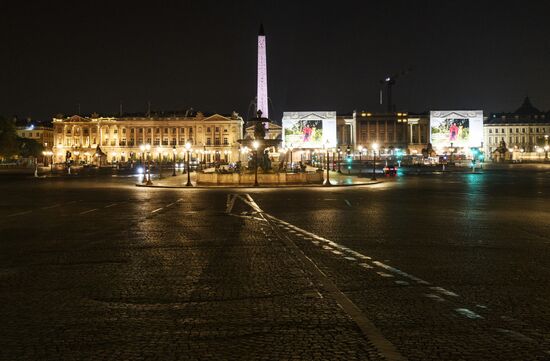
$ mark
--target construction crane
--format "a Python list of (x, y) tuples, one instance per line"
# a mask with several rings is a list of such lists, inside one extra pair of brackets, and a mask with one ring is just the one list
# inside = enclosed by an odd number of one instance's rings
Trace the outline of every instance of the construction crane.
[(379, 100), (381, 106), (383, 103), (383, 89), (382, 85), (385, 85), (386, 89), (387, 111), (388, 113), (395, 112), (395, 105), (392, 100), (392, 89), (395, 84), (397, 79), (402, 76), (406, 75), (412, 71), (412, 67), (407, 68), (407, 69), (393, 75), (389, 75), (384, 79), (379, 81), (380, 85), (381, 85), (380, 90)]

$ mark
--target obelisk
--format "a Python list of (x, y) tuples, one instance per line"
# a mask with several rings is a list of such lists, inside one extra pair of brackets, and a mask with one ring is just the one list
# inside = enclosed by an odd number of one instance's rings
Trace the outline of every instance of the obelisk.
[(261, 110), (262, 114), (262, 117), (269, 118), (268, 109), (268, 102), (267, 79), (266, 47), (266, 37), (264, 32), (263, 23), (260, 26), (258, 37), (258, 46), (257, 79), (257, 102), (256, 100), (257, 110)]

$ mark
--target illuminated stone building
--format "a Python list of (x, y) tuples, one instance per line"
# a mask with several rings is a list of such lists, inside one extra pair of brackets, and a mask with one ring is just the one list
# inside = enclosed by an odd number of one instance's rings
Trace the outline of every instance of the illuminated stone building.
[(500, 143), (503, 139), (508, 149), (506, 159), (519, 160), (540, 160), (546, 158), (549, 144), (550, 128), (550, 117), (546, 114), (533, 106), (527, 96), (522, 104), (515, 112), (501, 113), (493, 113), (484, 121), (484, 150), (489, 158), (494, 158), (495, 153)]
[(29, 123), (24, 125), (16, 124), (16, 130), (17, 136), (24, 138), (32, 139), (36, 141), (42, 145), (45, 150), (51, 150), (54, 142), (53, 131), (52, 127), (44, 125), (38, 124)]
[(356, 144), (370, 149), (375, 142), (383, 152), (386, 149), (400, 149), (411, 154), (420, 154), (423, 148), (426, 148), (429, 141), (429, 116), (423, 114), (419, 115), (415, 115), (407, 113), (372, 113), (364, 111), (360, 112), (354, 112), (353, 117), (355, 120), (356, 138), (355, 140)]
[(172, 162), (175, 154), (177, 160), (181, 160), (186, 152), (185, 145), (188, 141), (192, 146), (192, 157), (200, 161), (208, 162), (223, 161), (230, 162), (238, 160), (239, 146), (237, 140), (243, 137), (243, 119), (235, 112), (229, 116), (217, 114), (206, 116), (199, 112), (192, 116), (142, 116), (104, 117), (94, 114), (90, 117), (75, 116), (53, 119), (54, 137), (54, 156), (56, 162), (65, 162), (68, 155), (75, 163), (98, 163), (100, 158), (108, 163), (137, 161), (141, 156), (140, 145), (150, 144), (150, 160)]

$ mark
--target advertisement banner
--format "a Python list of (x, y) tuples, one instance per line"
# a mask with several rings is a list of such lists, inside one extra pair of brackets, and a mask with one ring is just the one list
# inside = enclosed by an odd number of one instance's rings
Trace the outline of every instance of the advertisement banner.
[(295, 112), (289, 113), (285, 112), (283, 118), (283, 143), (285, 147), (316, 149), (322, 149), (324, 145), (335, 146), (336, 142), (336, 112)]

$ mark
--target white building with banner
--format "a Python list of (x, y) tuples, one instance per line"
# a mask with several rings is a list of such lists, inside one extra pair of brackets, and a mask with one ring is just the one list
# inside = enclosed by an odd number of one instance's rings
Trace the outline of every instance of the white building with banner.
[(304, 149), (314, 150), (315, 149), (322, 149), (325, 147), (337, 147), (337, 134), (336, 130), (337, 118), (336, 111), (307, 111), (305, 112), (284, 112), (282, 120), (282, 132), (283, 146), (287, 148)]
[(430, 111), (430, 141), (434, 150), (440, 154), (450, 151), (458, 153), (467, 152), (472, 148), (481, 148), (483, 144), (483, 110), (462, 110), (440, 111)]

